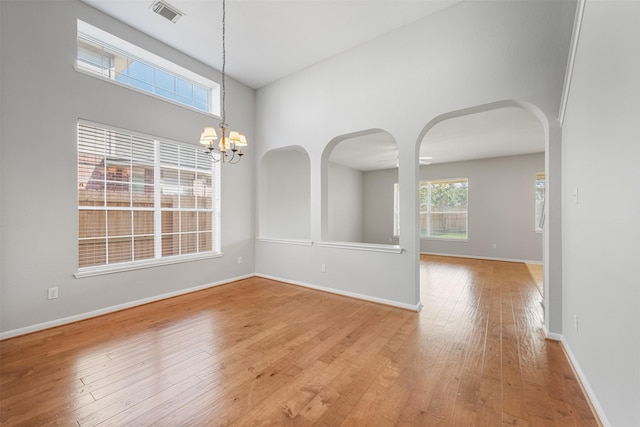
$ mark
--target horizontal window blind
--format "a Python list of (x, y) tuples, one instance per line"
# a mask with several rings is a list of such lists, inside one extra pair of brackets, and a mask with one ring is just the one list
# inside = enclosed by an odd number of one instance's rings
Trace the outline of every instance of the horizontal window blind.
[(120, 263), (131, 263), (204, 252), (219, 252), (219, 171), (205, 153), (191, 147), (105, 127), (81, 122), (78, 126), (78, 261), (79, 271)]

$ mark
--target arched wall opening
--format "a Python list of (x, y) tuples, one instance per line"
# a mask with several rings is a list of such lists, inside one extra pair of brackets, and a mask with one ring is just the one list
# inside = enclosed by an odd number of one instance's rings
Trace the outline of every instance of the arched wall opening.
[[(548, 336), (553, 337), (562, 331), (561, 239), (560, 220), (560, 140), (559, 123), (551, 123), (539, 108), (529, 103), (506, 100), (450, 112), (439, 116), (430, 121), (420, 133), (416, 142), (415, 155), (416, 162), (428, 155), (426, 150), (421, 150), (422, 143), (431, 131), (447, 120), (460, 118), (503, 109), (519, 109), (529, 114), (539, 124), (541, 142), (544, 147), (544, 159), (537, 159), (538, 164), (542, 162), (546, 176), (546, 189), (544, 211), (545, 221), (541, 236), (542, 255), (541, 257), (544, 268), (544, 276), (543, 300), (545, 320), (544, 329)], [(430, 175), (424, 171), (432, 166), (417, 165), (415, 179), (419, 182)], [(490, 253), (498, 248), (497, 243), (486, 236), (482, 237), (487, 241), (481, 242)], [(435, 252), (446, 252), (446, 248), (460, 242), (437, 242)], [(533, 215), (534, 192), (535, 178), (532, 173), (530, 191), (532, 208), (529, 215)], [(459, 163), (457, 169), (452, 171), (450, 176), (443, 176), (443, 178), (460, 178), (463, 174)], [(468, 209), (469, 217), (474, 216), (474, 201), (471, 197)], [(420, 236), (416, 236), (421, 252), (427, 252)], [(469, 243), (474, 239), (474, 229), (469, 229)], [(435, 174), (441, 174), (444, 169), (443, 163)], [(473, 182), (469, 181), (469, 195), (473, 190)], [(534, 233), (534, 221), (531, 221), (530, 234)], [(418, 228), (420, 231), (420, 212), (417, 216)], [(488, 258), (502, 258), (499, 256), (478, 256)], [(416, 286), (418, 295), (420, 283)], [(474, 257), (472, 253), (466, 253), (470, 257)], [(460, 256), (466, 256), (463, 252)]]
[(398, 244), (399, 219), (397, 214), (398, 182), (398, 145), (390, 133), (380, 129), (370, 129), (363, 131), (342, 135), (331, 140), (324, 149), (321, 162), (322, 186), (321, 190), (322, 242), (341, 242), (383, 245)]
[(289, 146), (268, 151), (261, 160), (259, 171), (259, 179), (258, 234), (259, 238), (290, 240), (310, 240), (311, 227), (310, 214), (310, 158), (305, 149), (299, 146)]

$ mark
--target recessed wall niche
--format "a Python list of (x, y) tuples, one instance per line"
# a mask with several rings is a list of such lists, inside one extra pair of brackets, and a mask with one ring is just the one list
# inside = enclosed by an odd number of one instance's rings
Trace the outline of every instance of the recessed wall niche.
[(260, 165), (259, 196), (259, 237), (266, 238), (288, 240), (310, 240), (310, 162), (308, 154), (301, 146), (290, 146), (269, 151), (263, 157)]
[(379, 128), (336, 137), (328, 144), (323, 155), (323, 193), (323, 241), (374, 244), (397, 244), (398, 236), (397, 215), (398, 151), (395, 139), (387, 132)]

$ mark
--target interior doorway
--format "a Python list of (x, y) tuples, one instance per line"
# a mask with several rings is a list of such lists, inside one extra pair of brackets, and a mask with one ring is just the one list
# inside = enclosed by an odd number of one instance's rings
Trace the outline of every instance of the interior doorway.
[[(420, 253), (524, 263), (544, 300), (544, 231), (537, 225), (538, 215), (536, 180), (540, 171), (545, 171), (547, 138), (545, 128), (536, 115), (516, 102), (504, 102), (450, 113), (433, 120), (426, 126), (419, 143)], [(461, 195), (462, 186), (466, 186), (466, 195)], [(461, 224), (461, 218), (466, 220), (466, 224)]]

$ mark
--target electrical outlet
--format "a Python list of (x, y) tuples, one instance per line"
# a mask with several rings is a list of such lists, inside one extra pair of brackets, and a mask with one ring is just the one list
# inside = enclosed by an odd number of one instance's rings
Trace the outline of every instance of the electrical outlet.
[(51, 287), (53, 288), (48, 288), (48, 298), (49, 300), (58, 298), (58, 287)]
[(492, 246), (493, 249), (496, 249), (497, 248), (497, 244), (495, 243), (493, 243)]
[(238, 264), (242, 264), (243, 262), (243, 257), (239, 256), (241, 257), (238, 257), (237, 262)]
[(321, 272), (325, 273), (326, 271), (326, 264), (321, 264)]
[(578, 315), (574, 315), (574, 321), (575, 331), (578, 332), (579, 328), (579, 320)]

